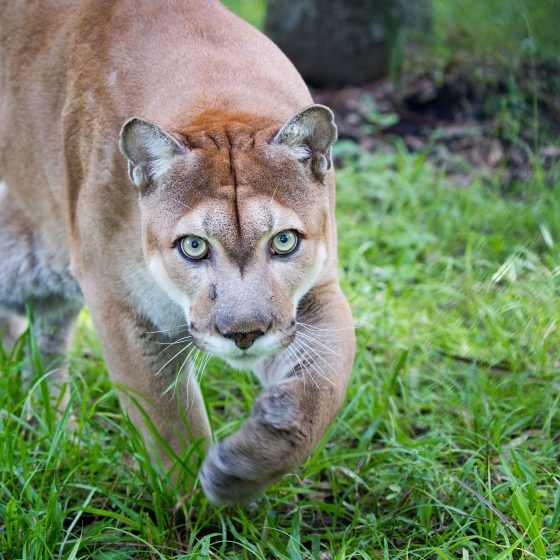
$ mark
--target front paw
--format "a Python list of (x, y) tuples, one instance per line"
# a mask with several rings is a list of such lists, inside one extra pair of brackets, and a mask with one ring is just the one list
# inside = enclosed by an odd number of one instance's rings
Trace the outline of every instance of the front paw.
[(217, 504), (242, 504), (247, 503), (261, 492), (266, 483), (241, 476), (241, 470), (228, 455), (223, 442), (219, 442), (209, 450), (209, 451), (199, 473), (199, 478), (205, 493), (210, 502)]

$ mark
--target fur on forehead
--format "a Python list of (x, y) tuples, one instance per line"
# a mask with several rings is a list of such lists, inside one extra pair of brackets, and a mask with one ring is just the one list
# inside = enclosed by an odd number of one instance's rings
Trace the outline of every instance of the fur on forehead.
[[(295, 210), (264, 197), (253, 196), (240, 203), (241, 216), (238, 222), (237, 216), (232, 213), (229, 204), (224, 201), (209, 201), (198, 206), (193, 210), (186, 213), (178, 220), (175, 230), (176, 237), (190, 233), (217, 239), (232, 240), (235, 244), (240, 236), (250, 241), (256, 242), (268, 233), (276, 233), (284, 229), (291, 229), (304, 230), (312, 235), (314, 222), (318, 222), (315, 216), (311, 216), (311, 220), (307, 222), (307, 216), (300, 215)], [(321, 213), (317, 210), (314, 214)]]
[(328, 212), (328, 190), (309, 182), (306, 176), (299, 169), (291, 170), (292, 162), (283, 158), (260, 158), (257, 152), (252, 154), (239, 154), (236, 163), (235, 179), (232, 177), (229, 166), (221, 157), (211, 157), (201, 154), (187, 163), (178, 163), (162, 188), (154, 190), (151, 195), (143, 199), (142, 204), (151, 214), (165, 220), (169, 224), (191, 214), (198, 214), (199, 209), (208, 209), (208, 215), (219, 217), (223, 223), (227, 216), (241, 224), (254, 220), (254, 215), (261, 217), (270, 215), (273, 208), (282, 208), (284, 213), (290, 213), (300, 217), (303, 222), (312, 221), (317, 211)]
[(252, 114), (240, 112), (229, 112), (218, 110), (208, 110), (202, 112), (185, 127), (177, 130), (177, 134), (181, 137), (190, 149), (202, 149), (208, 151), (232, 150), (239, 151), (252, 147), (257, 140), (269, 141), (282, 123)]
[(190, 209), (210, 199), (235, 201), (239, 198), (245, 198), (257, 195), (270, 198), (294, 209), (302, 208), (307, 204), (321, 204), (325, 199), (325, 188), (308, 167), (303, 164), (289, 151), (271, 143), (280, 125), (269, 120), (229, 113), (227, 118), (221, 113), (212, 112), (206, 119), (195, 121), (196, 125), (175, 134), (181, 137), (189, 149), (189, 157), (176, 159), (165, 180), (164, 188), (151, 190), (149, 194), (163, 203), (167, 200), (171, 206), (177, 205), (178, 213), (186, 204)]

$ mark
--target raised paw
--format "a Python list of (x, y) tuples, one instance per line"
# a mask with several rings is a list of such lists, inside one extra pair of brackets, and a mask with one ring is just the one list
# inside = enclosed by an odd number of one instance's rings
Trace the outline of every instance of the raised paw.
[(199, 478), (205, 493), (210, 502), (217, 504), (245, 504), (258, 495), (266, 484), (266, 481), (255, 480), (241, 476), (242, 469), (236, 468), (236, 462), (229, 459), (221, 441), (210, 449), (199, 473)]

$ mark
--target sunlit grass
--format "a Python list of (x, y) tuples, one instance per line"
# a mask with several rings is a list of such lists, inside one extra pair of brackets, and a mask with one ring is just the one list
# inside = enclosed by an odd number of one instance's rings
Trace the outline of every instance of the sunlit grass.
[[(87, 315), (83, 315), (72, 358), (75, 433), (67, 430), (68, 414), (54, 423), (44, 395), (39, 356), (32, 360), (37, 371), (29, 390), (20, 385), (25, 339), (12, 355), (0, 355), (0, 549), (6, 558), (384, 558), (450, 558), (503, 559), (560, 557), (560, 505), (559, 328), (560, 215), (557, 171), (540, 172), (534, 181), (504, 189), (499, 179), (475, 178), (469, 188), (457, 187), (422, 156), (397, 149), (392, 153), (369, 156), (341, 143), (345, 166), (338, 172), (338, 214), (341, 274), (357, 323), (358, 351), (346, 405), (311, 459), (247, 508), (220, 509), (209, 505), (193, 477), (193, 491), (182, 497), (150, 458), (120, 411)], [(259, 388), (249, 375), (233, 372), (216, 360), (211, 362), (202, 386), (219, 437), (231, 432), (242, 423)]]

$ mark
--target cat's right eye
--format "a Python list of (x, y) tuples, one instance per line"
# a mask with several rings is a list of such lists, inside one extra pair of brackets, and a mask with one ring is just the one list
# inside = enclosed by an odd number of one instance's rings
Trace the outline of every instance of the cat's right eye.
[(208, 254), (209, 249), (208, 242), (204, 239), (200, 237), (192, 235), (189, 235), (179, 240), (178, 245), (181, 254), (186, 258), (193, 260), (203, 260)]

